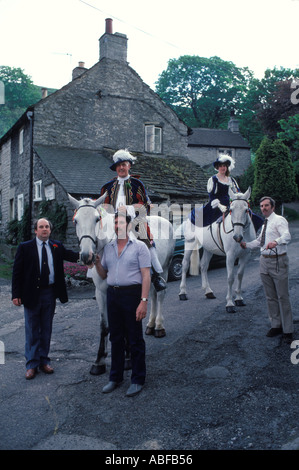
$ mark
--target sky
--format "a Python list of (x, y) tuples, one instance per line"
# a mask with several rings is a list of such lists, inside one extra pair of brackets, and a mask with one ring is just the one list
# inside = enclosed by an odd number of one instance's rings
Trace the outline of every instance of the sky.
[(60, 88), (72, 80), (72, 71), (80, 61), (85, 62), (85, 67), (89, 68), (99, 61), (99, 39), (105, 32), (105, 18), (113, 18), (113, 33), (119, 32), (128, 35), (128, 63), (139, 74), (143, 81), (153, 89), (160, 74), (166, 69), (169, 60), (184, 55), (195, 55), (208, 58), (214, 56), (232, 62), (239, 67), (247, 67), (254, 72), (255, 78), (262, 78), (266, 69), (275, 67), (299, 68), (298, 37), (299, 0), (187, 0), (183, 1), (165, 0), (75, 0), (0, 0), (0, 65), (21, 68), (32, 80), (35, 85), (51, 88)]

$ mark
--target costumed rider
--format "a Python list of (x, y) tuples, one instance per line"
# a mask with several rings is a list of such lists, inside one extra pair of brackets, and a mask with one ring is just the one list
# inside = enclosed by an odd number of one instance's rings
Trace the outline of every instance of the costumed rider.
[(234, 167), (234, 162), (233, 158), (225, 154), (220, 154), (216, 161), (212, 164), (217, 172), (218, 173), (209, 178), (207, 185), (207, 189), (209, 196), (209, 201), (202, 207), (193, 209), (190, 215), (191, 222), (198, 226), (206, 227), (219, 219), (227, 210), (230, 204), (229, 191), (229, 187), (235, 193), (240, 191), (236, 180), (230, 176), (230, 172)]
[(117, 176), (107, 183), (101, 188), (101, 196), (107, 191), (107, 196), (103, 203), (113, 206), (115, 212), (119, 211), (123, 205), (132, 220), (132, 229), (136, 236), (148, 246), (151, 257), (152, 271), (151, 280), (157, 292), (166, 289), (166, 283), (161, 274), (163, 270), (157, 255), (155, 244), (149, 227), (146, 220), (146, 215), (149, 215), (151, 202), (148, 196), (145, 188), (142, 182), (136, 176), (134, 177), (129, 174), (129, 171), (136, 158), (126, 150), (120, 149), (113, 156), (113, 163), (110, 167), (111, 171), (116, 171)]
[(209, 222), (203, 226), (211, 224), (220, 217), (228, 210), (230, 203), (229, 188), (235, 193), (240, 192), (240, 189), (236, 180), (230, 174), (235, 166), (235, 162), (233, 158), (225, 154), (220, 154), (216, 161), (212, 164), (217, 172), (217, 174), (213, 175), (208, 181), (207, 186), (207, 190), (209, 194), (209, 201), (205, 207), (204, 212), (204, 222)]
[[(217, 172), (216, 174), (209, 178), (207, 185), (207, 189), (209, 196), (209, 200), (206, 205), (199, 209), (193, 209), (190, 215), (190, 218), (192, 222), (198, 225), (198, 221), (202, 222), (202, 226), (204, 227), (209, 225), (221, 218), (223, 213), (227, 213), (230, 205), (229, 188), (235, 193), (241, 192), (236, 180), (230, 174), (235, 166), (235, 162), (233, 158), (226, 154), (220, 154), (217, 159), (213, 164), (214, 167)], [(263, 219), (252, 212), (252, 220), (256, 231), (256, 233), (263, 223)], [(202, 211), (202, 214), (201, 214), (195, 210)]]

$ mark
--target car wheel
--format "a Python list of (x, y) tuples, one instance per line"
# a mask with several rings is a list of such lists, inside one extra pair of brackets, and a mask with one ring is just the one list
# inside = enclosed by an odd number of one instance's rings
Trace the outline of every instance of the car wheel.
[(171, 262), (168, 272), (168, 279), (171, 281), (176, 281), (181, 279), (182, 273), (182, 259), (180, 258), (174, 258)]

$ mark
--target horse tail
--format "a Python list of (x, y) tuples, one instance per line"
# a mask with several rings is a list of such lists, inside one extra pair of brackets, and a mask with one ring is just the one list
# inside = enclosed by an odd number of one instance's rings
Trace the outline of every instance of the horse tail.
[(192, 251), (192, 253), (190, 259), (190, 264), (189, 273), (191, 276), (195, 276), (199, 275), (200, 258), (199, 257), (199, 246), (198, 241)]

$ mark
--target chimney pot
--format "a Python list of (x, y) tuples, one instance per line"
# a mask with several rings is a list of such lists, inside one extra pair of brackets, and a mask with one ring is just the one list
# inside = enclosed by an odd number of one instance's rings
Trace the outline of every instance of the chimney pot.
[(108, 18), (105, 20), (106, 24), (106, 30), (105, 32), (109, 34), (113, 34), (113, 31), (112, 26), (113, 20), (110, 18)]
[(85, 62), (81, 61), (78, 63), (78, 65), (79, 67), (84, 68), (85, 66)]

